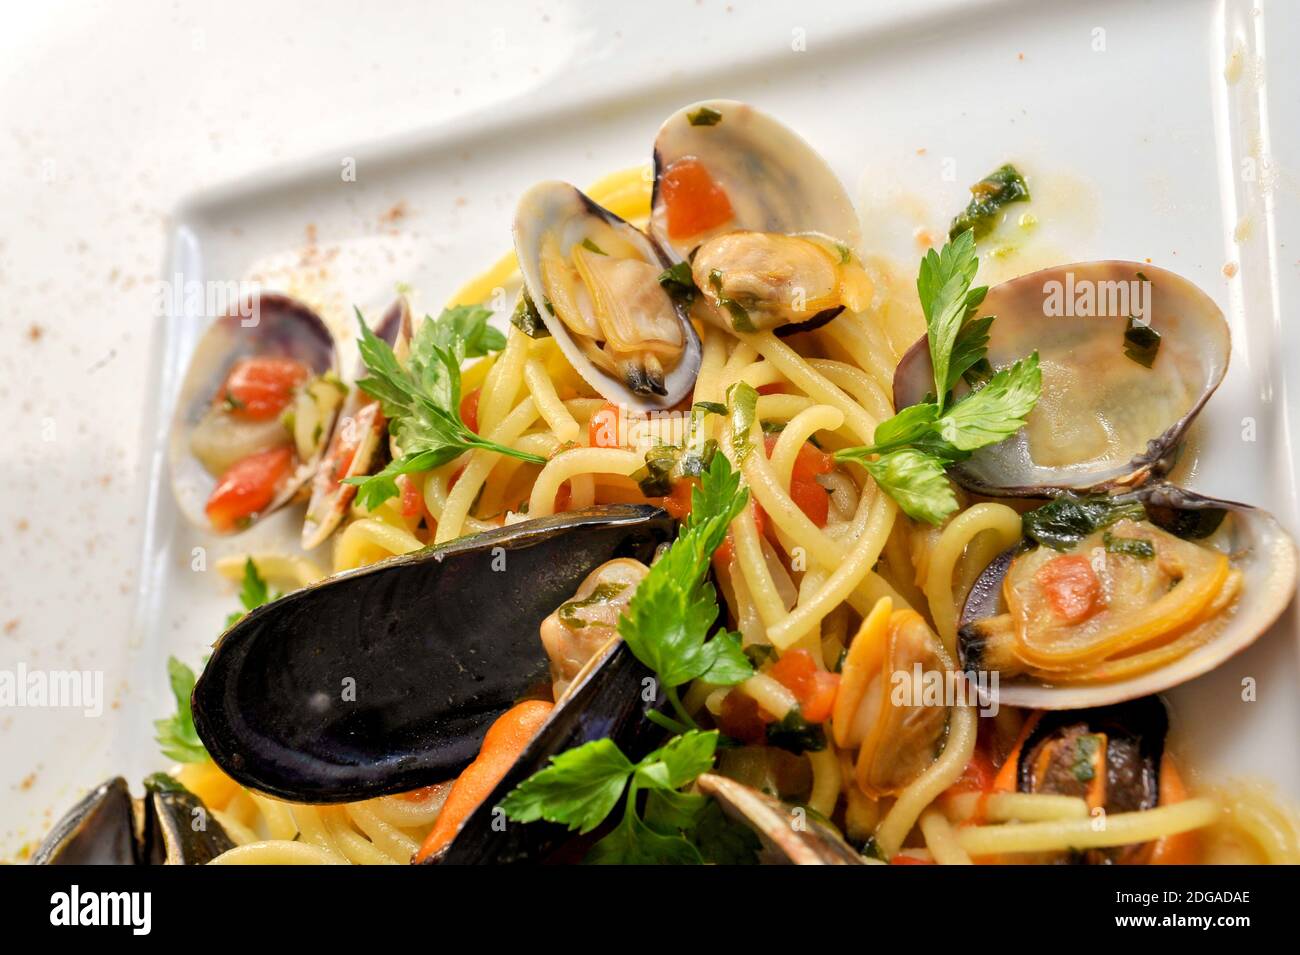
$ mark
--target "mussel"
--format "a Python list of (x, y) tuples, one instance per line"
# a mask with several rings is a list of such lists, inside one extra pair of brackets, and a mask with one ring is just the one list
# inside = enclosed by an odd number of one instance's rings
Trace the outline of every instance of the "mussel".
[[(1117, 496), (1059, 500), (1047, 507), (1097, 508), (1104, 516), (1074, 544), (1060, 544), (1061, 550), (1028, 541), (998, 556), (982, 573), (970, 591), (961, 618), (957, 647), (964, 670), (999, 672), (996, 695), (1001, 704), (1047, 709), (1099, 706), (1159, 692), (1207, 672), (1255, 641), (1280, 616), (1296, 590), (1296, 552), (1292, 540), (1269, 513), (1243, 505), (1204, 497), (1165, 483), (1154, 483)], [(1065, 591), (1072, 605), (1061, 607), (1054, 578), (1068, 571)]]
[(331, 435), (336, 414), (347, 388), (338, 380), (335, 343), (321, 319), (303, 304), (280, 294), (262, 293), (238, 313), (216, 319), (200, 339), (182, 385), (171, 430), (169, 456), (174, 495), (183, 514), (196, 525), (222, 533), (240, 532), (296, 497), (313, 476)]
[[(352, 387), (339, 413), (337, 425), (312, 480), (310, 497), (302, 530), (302, 548), (309, 550), (324, 542), (341, 523), (356, 492), (355, 486), (342, 483), (346, 478), (369, 475), (387, 452), (386, 423), (380, 403), (358, 388)], [(407, 299), (402, 295), (383, 315), (372, 330), (376, 336), (398, 350), (403, 350), (402, 342), (409, 342), (412, 332), (412, 317)], [(364, 376), (366, 370), (363, 363), (358, 367), (357, 378)]]
[(171, 777), (158, 773), (145, 780), (145, 796), (133, 800), (125, 780), (118, 776), (98, 786), (59, 820), (32, 856), (32, 864), (65, 865), (203, 864), (235, 846), (219, 822), (213, 818), (201, 801)]
[[(608, 505), (518, 523), (343, 574), (287, 596), (249, 614), (222, 636), (195, 688), (192, 707), (196, 729), (216, 763), (236, 781), (293, 802), (338, 802), (405, 791), (451, 778), (475, 757), (488, 726), (519, 698), (551, 696), (550, 661), (537, 632), (543, 619), (571, 597), (578, 586), (597, 566), (623, 556), (649, 563), (657, 546), (668, 539), (675, 525), (664, 511), (644, 505)], [(639, 696), (623, 686), (624, 705), (635, 705)]]
[(694, 282), (706, 303), (692, 314), (738, 332), (773, 329), (783, 335), (824, 324), (846, 307), (858, 312), (870, 304), (871, 284), (855, 258), (860, 232), (857, 214), (841, 183), (820, 155), (791, 129), (751, 106), (730, 100), (711, 100), (687, 106), (667, 119), (655, 140), (651, 232), (680, 261), (689, 261)]
[[(1169, 719), (1164, 705), (1157, 696), (1148, 696), (1117, 705), (1079, 711), (1050, 712), (1037, 717), (1011, 758), (1015, 760), (1017, 791), (1027, 793), (1042, 793), (1082, 798), (1093, 816), (1149, 810), (1168, 802), (1170, 795), (1161, 789), (1181, 788), (1173, 765), (1164, 752)], [(1138, 863), (1150, 857), (1158, 843), (1089, 850), (1071, 855), (1065, 860), (1092, 863)]]
[(652, 239), (567, 183), (543, 182), (530, 189), (520, 200), (514, 223), (514, 244), (529, 300), (571, 365), (606, 399), (643, 411), (671, 407), (691, 393), (701, 360), (700, 341), (683, 307), (658, 281), (669, 262)]
[[(1043, 496), (1055, 491), (1085, 492), (1133, 486), (1165, 474), (1172, 465), (1181, 439), (1225, 375), (1230, 353), (1229, 331), (1221, 310), (1202, 290), (1174, 273), (1146, 264), (1118, 260), (1061, 265), (1029, 274), (992, 287), (980, 306), (976, 316), (996, 316), (989, 333), (988, 360), (995, 369), (1038, 350), (1042, 374), (1042, 395), (1020, 432), (1003, 442), (982, 449), (950, 470), (954, 478), (971, 491), (990, 496)], [(895, 408), (902, 410), (934, 392), (933, 373), (925, 337), (906, 352), (894, 375)]]

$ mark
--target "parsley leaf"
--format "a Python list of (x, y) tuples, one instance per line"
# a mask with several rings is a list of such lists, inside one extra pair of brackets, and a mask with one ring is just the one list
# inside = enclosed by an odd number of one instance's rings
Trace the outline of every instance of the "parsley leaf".
[(862, 461), (863, 465), (885, 493), (895, 500), (909, 517), (938, 525), (957, 509), (957, 500), (945, 472), (944, 460), (910, 448), (890, 452), (873, 461)]
[(949, 232), (952, 237), (970, 230), (976, 238), (982, 238), (994, 228), (996, 216), (1006, 204), (1031, 199), (1028, 187), (1021, 173), (1012, 164), (1004, 164), (970, 188), (972, 198), (964, 211), (954, 218)]
[[(973, 451), (1006, 439), (1023, 427), (1041, 392), (1041, 373), (1037, 352), (994, 374), (986, 356), (993, 316), (973, 317), (987, 294), (987, 287), (970, 288), (978, 267), (973, 233), (967, 229), (938, 251), (930, 249), (921, 261), (916, 284), (927, 325), (927, 339), (933, 370), (936, 398), (905, 408), (876, 427), (872, 445), (841, 449), (834, 457), (860, 463), (909, 517), (939, 525), (957, 509), (957, 500), (945, 473), (946, 467), (969, 458)], [(962, 379), (980, 387), (952, 403), (952, 389)]]
[(677, 539), (643, 579), (617, 627), (634, 656), (657, 673), (676, 709), (682, 712), (675, 696), (675, 688), (714, 669), (721, 653), (726, 655), (717, 675), (738, 683), (753, 673), (744, 670), (731, 644), (705, 640), (718, 615), (716, 590), (705, 578), (711, 556), (725, 538), (727, 527), (748, 501), (748, 489), (741, 489), (739, 473), (734, 472), (725, 456), (718, 454), (702, 476), (700, 485), (692, 490), (692, 508)]
[(195, 729), (191, 708), (191, 697), (196, 680), (193, 670), (175, 657), (169, 657), (167, 666), (170, 686), (177, 705), (175, 715), (154, 721), (156, 743), (160, 745), (163, 756), (181, 763), (194, 763), (206, 761), (208, 755)]
[(599, 825), (613, 809), (622, 795), (627, 781), (636, 768), (611, 739), (602, 738), (554, 756), (548, 766), (519, 784), (499, 806), (509, 818), (522, 823), (541, 819), (565, 825), (584, 834)]
[(1002, 441), (1022, 428), (1025, 423), (1025, 417), (1034, 407), (1041, 391), (1041, 374), (1038, 355), (1035, 351), (1028, 357), (996, 373), (984, 387), (967, 395), (938, 420), (935, 426), (944, 440), (961, 451), (970, 451)]
[(399, 493), (395, 479), (399, 475), (433, 469), (472, 449), (484, 449), (539, 465), (546, 462), (540, 456), (501, 445), (471, 432), (460, 417), (460, 364), (468, 357), (484, 354), (499, 342), (486, 325), (487, 309), (460, 306), (446, 311), (437, 319), (423, 322), (413, 338), (407, 368), (402, 367), (390, 346), (372, 333), (357, 310), (360, 332), (359, 351), (370, 375), (356, 383), (367, 394), (380, 401), (392, 434), (404, 454), (374, 476), (347, 478), (345, 483), (358, 485), (357, 501), (370, 510)]
[(246, 559), (239, 597), (243, 610), (233, 612), (227, 616), (225, 625), (227, 629), (248, 613), (282, 596), (278, 593), (271, 593), (269, 586), (258, 570), (252, 558)]

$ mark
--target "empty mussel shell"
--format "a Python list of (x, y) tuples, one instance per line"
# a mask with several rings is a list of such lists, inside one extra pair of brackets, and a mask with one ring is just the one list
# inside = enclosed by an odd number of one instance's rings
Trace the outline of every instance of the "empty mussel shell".
[(250, 788), (297, 802), (339, 802), (405, 791), (452, 778), (473, 759), (490, 724), (520, 698), (550, 695), (549, 661), (538, 635), (539, 624), (600, 564), (621, 556), (649, 562), (657, 546), (668, 539), (675, 524), (664, 511), (645, 505), (608, 505), (522, 522), (372, 565), (294, 592), (247, 615), (220, 639), (195, 688), (192, 706), (196, 729), (216, 764)]

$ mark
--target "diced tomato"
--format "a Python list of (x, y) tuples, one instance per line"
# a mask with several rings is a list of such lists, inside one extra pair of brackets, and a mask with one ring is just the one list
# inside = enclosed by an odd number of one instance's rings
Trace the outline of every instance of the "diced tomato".
[(826, 671), (818, 667), (809, 650), (795, 649), (786, 652), (771, 668), (769, 675), (790, 689), (800, 704), (801, 715), (809, 722), (816, 723), (823, 722), (830, 717), (841, 676)]
[(570, 482), (566, 480), (559, 487), (556, 494), (554, 504), (554, 512), (559, 513), (565, 511), (569, 508), (571, 501), (571, 489)]
[(400, 509), (403, 517), (410, 518), (424, 514), (424, 505), (423, 494), (418, 481), (409, 475), (399, 475), (396, 481), (400, 490)]
[(342, 419), (334, 437), (331, 452), (334, 462), (333, 476), (336, 481), (341, 481), (346, 478), (361, 442), (361, 429), (356, 419), (351, 417)]
[(785, 394), (785, 384), (778, 382), (759, 386), (756, 390), (760, 396), (764, 395), (781, 394)]
[(618, 406), (611, 402), (606, 402), (591, 418), (589, 424), (589, 446), (600, 448), (617, 448), (623, 446), (619, 432), (619, 423), (620, 415)]
[(987, 753), (982, 748), (976, 748), (961, 776), (945, 792), (951, 795), (970, 792), (987, 792), (992, 790), (997, 773), (997, 770)]
[[(790, 490), (791, 498), (804, 514), (818, 527), (825, 527), (829, 514), (829, 492), (815, 479), (820, 475), (828, 474), (835, 468), (832, 456), (821, 451), (809, 442), (805, 442), (799, 449), (792, 471)], [(770, 457), (780, 435), (768, 433), (765, 437), (766, 454)]]
[(309, 369), (301, 363), (291, 359), (272, 357), (242, 358), (233, 365), (216, 397), (217, 404), (225, 404), (233, 415), (252, 420), (265, 420), (276, 416), (288, 406), (298, 385), (309, 377)]
[(723, 699), (721, 710), (717, 718), (718, 727), (724, 734), (743, 743), (754, 744), (764, 742), (766, 737), (766, 722), (756, 701), (748, 695), (738, 690), (731, 690)]
[(909, 855), (900, 853), (893, 856), (889, 861), (889, 865), (933, 865), (936, 863)]
[[(734, 555), (734, 536), (729, 529), (723, 542), (715, 552), (713, 558), (716, 566), (723, 567), (730, 563)], [(767, 529), (767, 515), (761, 506), (755, 501), (753, 505), (754, 522), (759, 536), (765, 536)]]
[(476, 388), (463, 395), (459, 406), (460, 417), (468, 429), (477, 434), (478, 430), (478, 408), (481, 390)]
[(274, 498), (278, 489), (291, 472), (295, 458), (293, 448), (285, 446), (254, 454), (234, 464), (221, 476), (205, 507), (205, 511), (214, 529), (223, 533), (238, 529), (244, 521), (266, 508)]
[(463, 474), (464, 468), (463, 466), (454, 471), (448, 481), (448, 489), (449, 491), (454, 488), (460, 477)]
[(675, 161), (665, 170), (658, 187), (666, 207), (669, 238), (680, 239), (695, 236), (728, 222), (733, 216), (732, 206), (725, 192), (713, 179), (706, 168), (697, 160), (688, 158)]
[(666, 511), (675, 519), (682, 522), (690, 512), (692, 505), (692, 492), (696, 484), (695, 479), (680, 479), (673, 482), (670, 495), (662, 497), (652, 497), (647, 499)]
[(1068, 624), (1076, 624), (1088, 618), (1098, 609), (1098, 599), (1100, 595), (1100, 583), (1088, 559), (1081, 555), (1062, 555), (1047, 562), (1034, 575), (1035, 580), (1044, 593), (1055, 614)]

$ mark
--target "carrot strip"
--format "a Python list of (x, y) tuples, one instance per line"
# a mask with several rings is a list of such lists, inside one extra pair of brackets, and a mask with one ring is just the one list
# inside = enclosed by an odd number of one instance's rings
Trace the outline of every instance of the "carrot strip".
[(514, 706), (495, 721), (486, 734), (479, 755), (456, 780), (432, 829), (413, 860), (417, 863), (422, 862), (449, 844), (475, 809), (488, 797), (542, 727), (554, 707), (552, 703), (541, 700), (528, 700)]

